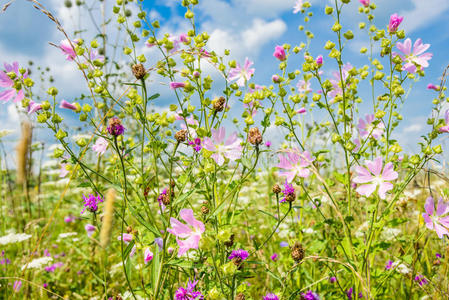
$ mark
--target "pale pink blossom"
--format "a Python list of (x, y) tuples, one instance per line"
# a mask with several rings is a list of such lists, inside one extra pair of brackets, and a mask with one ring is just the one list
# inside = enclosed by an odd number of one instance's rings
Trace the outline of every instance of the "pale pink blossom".
[(118, 236), (118, 240), (121, 241), (123, 238), (123, 242), (126, 244), (128, 244), (133, 240), (133, 236), (132, 234), (124, 233), (122, 235)]
[(443, 238), (445, 235), (449, 236), (449, 215), (447, 215), (449, 208), (447, 202), (446, 204), (440, 196), (438, 203), (436, 211), (435, 209), (435, 205), (433, 197), (429, 196), (427, 199), (424, 207), (426, 212), (422, 214), (427, 228), (431, 230), (435, 230), (439, 238)]
[(96, 152), (98, 156), (103, 155), (106, 151), (108, 145), (108, 141), (102, 137), (99, 137), (96, 141), (94, 145), (92, 146), (92, 150)]
[(395, 14), (391, 15), (390, 18), (388, 29), (390, 33), (395, 33), (397, 30), (399, 26), (402, 22), (404, 18), (404, 17), (399, 16), (396, 12)]
[(65, 177), (69, 172), (66, 167), (69, 164), (65, 163), (61, 163), (60, 165), (60, 169), (59, 176), (61, 178)]
[(306, 109), (303, 107), (296, 111), (298, 114), (305, 114), (306, 113)]
[(96, 229), (96, 227), (94, 225), (90, 224), (86, 224), (85, 227), (86, 232), (89, 238), (90, 237), (91, 237), (95, 231)]
[(298, 176), (303, 178), (307, 178), (310, 174), (310, 170), (308, 168), (314, 160), (308, 151), (301, 152), (296, 148), (288, 150), (284, 153), (279, 154), (279, 163), (277, 167), (285, 170), (279, 172), (279, 176), (286, 177), (287, 182), (291, 183), (297, 175)]
[[(70, 44), (70, 41), (66, 39), (61, 41), (59, 47), (63, 52), (66, 56), (66, 60), (73, 61), (77, 55), (74, 48), (78, 43), (78, 41), (76, 40), (72, 40)], [(73, 44), (73, 48), (72, 46)]]
[(273, 56), (282, 61), (286, 60), (286, 54), (285, 50), (281, 45), (280, 47), (279, 45), (275, 47), (275, 52), (274, 50)]
[(205, 225), (194, 217), (192, 209), (182, 209), (179, 214), (180, 218), (184, 220), (187, 223), (185, 224), (176, 219), (172, 217), (170, 219), (170, 223), (172, 228), (167, 229), (168, 232), (176, 236), (176, 240), (178, 244), (179, 248), (178, 253), (178, 257), (180, 257), (186, 253), (190, 249), (198, 249), (200, 239), (202, 234), (205, 230)]
[(372, 114), (366, 114), (365, 119), (361, 118), (359, 119), (358, 126), (357, 126), (359, 130), (360, 135), (362, 138), (366, 138), (370, 136), (371, 135), (374, 139), (378, 139), (379, 138), (383, 135), (385, 127), (382, 121), (379, 121), (379, 123), (375, 125), (374, 122), (376, 117)]
[(175, 90), (173, 89), (184, 88), (186, 85), (186, 83), (182, 82), (170, 82), (169, 85), (170, 89)]
[(233, 161), (240, 158), (242, 154), (242, 148), (241, 144), (242, 140), (237, 137), (236, 131), (227, 138), (226, 137), (225, 129), (226, 128), (222, 127), (217, 130), (213, 129), (211, 130), (212, 134), (211, 138), (207, 137), (204, 138), (204, 148), (209, 151), (213, 152), (212, 157), (219, 166), (223, 165), (225, 158), (227, 158)]
[(364, 7), (368, 7), (370, 3), (370, 0), (359, 0), (359, 1)]
[(245, 62), (243, 68), (241, 67), (239, 63), (238, 62), (236, 68), (234, 68), (230, 69), (229, 73), (228, 78), (230, 81), (236, 80), (237, 85), (243, 87), (251, 78), (255, 71), (255, 69), (250, 67), (254, 64), (247, 58), (245, 58)]
[(299, 93), (307, 93), (312, 91), (311, 86), (311, 85), (310, 81), (299, 80), (296, 86), (298, 90)]
[(339, 70), (332, 73), (334, 77), (333, 79), (329, 79), (332, 85), (332, 89), (328, 94), (329, 97), (334, 98), (338, 95), (338, 96), (342, 96), (343, 93), (342, 86), (344, 84), (347, 86), (349, 86), (346, 82), (349, 76), (349, 72), (353, 67), (350, 63), (346, 63), (342, 68), (342, 76), (340, 76), (340, 74)]
[(101, 56), (97, 50), (93, 50), (91, 51), (90, 51), (89, 55), (89, 59), (92, 61), (97, 60), (103, 62), (104, 62), (105, 57), (102, 54)]
[(449, 133), (449, 108), (447, 111), (446, 109), (445, 116), (445, 125), (439, 128), (440, 133), (441, 132), (444, 132)]
[(302, 10), (303, 6), (303, 0), (296, 0), (295, 6), (293, 8), (293, 13), (296, 14)]
[(398, 173), (394, 171), (393, 164), (390, 162), (386, 164), (382, 169), (383, 163), (382, 157), (378, 157), (373, 160), (375, 161), (366, 160), (365, 162), (367, 169), (358, 165), (355, 169), (358, 175), (352, 180), (359, 185), (356, 190), (359, 194), (364, 195), (368, 198), (378, 187), (378, 194), (381, 199), (386, 199), (386, 192), (390, 191), (393, 187), (393, 185), (390, 181), (396, 180), (398, 177)]
[(30, 100), (28, 108), (28, 114), (31, 114), (42, 109), (42, 107), (40, 103), (37, 103), (32, 100)]
[(431, 53), (424, 53), (430, 46), (430, 44), (423, 44), (421, 39), (417, 39), (414, 44), (412, 50), (412, 43), (410, 38), (407, 38), (403, 43), (399, 42), (395, 45), (403, 54), (399, 54), (393, 53), (399, 55), (404, 63), (402, 69), (410, 73), (416, 73), (417, 67), (426, 68), (429, 66), (428, 61), (432, 58), (433, 54)]
[(150, 262), (153, 258), (153, 252), (149, 249), (151, 248), (146, 248), (144, 252), (144, 263), (146, 264)]

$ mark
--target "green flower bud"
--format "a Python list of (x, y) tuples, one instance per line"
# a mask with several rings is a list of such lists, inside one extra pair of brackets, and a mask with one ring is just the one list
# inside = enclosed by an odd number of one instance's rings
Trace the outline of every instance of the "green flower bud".
[(61, 129), (59, 129), (59, 130), (55, 135), (55, 136), (58, 140), (62, 140), (66, 137), (68, 136), (67, 132), (66, 132)]
[(345, 34), (344, 32), (344, 37), (348, 40), (350, 40), (354, 38), (354, 34), (353, 33), (351, 30), (348, 30)]
[(50, 87), (47, 91), (48, 94), (52, 96), (56, 96), (58, 94), (58, 90), (56, 88), (52, 87)]
[(333, 8), (329, 6), (326, 5), (325, 10), (325, 14), (329, 15), (333, 13)]

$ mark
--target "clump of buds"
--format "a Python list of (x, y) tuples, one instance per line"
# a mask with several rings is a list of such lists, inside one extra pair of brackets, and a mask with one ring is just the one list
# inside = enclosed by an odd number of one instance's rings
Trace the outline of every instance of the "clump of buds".
[(135, 77), (140, 80), (141, 79), (145, 77), (146, 73), (146, 71), (143, 65), (141, 64), (134, 64), (132, 67), (132, 71)]
[(207, 214), (209, 213), (209, 207), (206, 205), (209, 204), (205, 201), (202, 206), (201, 209), (202, 214), (206, 215)]
[(126, 230), (128, 234), (129, 234), (133, 232), (133, 230), (132, 226), (127, 226)]
[(251, 128), (248, 133), (248, 141), (252, 144), (256, 146), (260, 145), (262, 142), (263, 141), (262, 136), (258, 128), (256, 127), (252, 128)]
[(175, 138), (178, 143), (181, 143), (185, 141), (187, 136), (187, 130), (183, 129), (175, 133)]
[(282, 192), (282, 190), (280, 186), (278, 184), (274, 184), (272, 188), (272, 190), (274, 194), (278, 194)]
[(226, 99), (222, 96), (213, 101), (213, 108), (216, 112), (220, 112), (224, 110)]
[(293, 259), (295, 262), (299, 262), (303, 260), (305, 253), (305, 251), (301, 243), (297, 242), (295, 242), (295, 243), (291, 248), (291, 255)]

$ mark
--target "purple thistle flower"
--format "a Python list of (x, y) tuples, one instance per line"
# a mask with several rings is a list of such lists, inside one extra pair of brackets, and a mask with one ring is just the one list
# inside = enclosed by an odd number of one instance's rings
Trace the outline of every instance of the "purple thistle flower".
[(271, 260), (273, 261), (277, 261), (278, 257), (279, 257), (277, 253), (273, 253), (272, 257), (271, 255)]
[(81, 213), (82, 214), (86, 209), (89, 211), (94, 213), (95, 212), (98, 210), (98, 203), (103, 202), (103, 199), (99, 196), (95, 196), (91, 194), (90, 193), (88, 197), (87, 198), (84, 194), (83, 196), (84, 202), (84, 208)]
[(335, 283), (337, 280), (337, 278), (333, 276), (334, 277), (330, 277), (329, 281), (331, 282), (329, 283)]
[(285, 186), (283, 191), (282, 192), (284, 196), (285, 197), (278, 202), (281, 202), (279, 203), (286, 202), (286, 197), (290, 195), (294, 195), (295, 193), (295, 188), (294, 190), (293, 185), (288, 183), (286, 179), (286, 181), (284, 185)]
[(348, 298), (348, 299), (352, 299), (353, 289), (354, 288), (349, 288), (346, 292), (346, 294)]
[(228, 258), (230, 260), (235, 259), (233, 258), (241, 259), (239, 260), (243, 261), (249, 257), (249, 253), (246, 251), (242, 249), (238, 249), (240, 250), (233, 250)]
[(115, 117), (114, 117), (110, 119), (109, 118), (107, 130), (112, 136), (118, 136), (123, 134), (125, 129), (123, 125), (121, 124), (121, 120)]
[(416, 276), (415, 276), (414, 280), (418, 282), (417, 283), (421, 286), (428, 284), (428, 280), (422, 275), (418, 275)]
[(266, 147), (269, 148), (270, 148), (270, 147), (272, 143), (269, 141), (268, 140), (265, 144)]
[(436, 255), (436, 258), (442, 258), (442, 255), (438, 253), (434, 254)]
[(267, 293), (269, 294), (265, 294), (267, 295), (263, 297), (263, 300), (279, 300), (279, 297), (273, 293)]
[(386, 265), (385, 268), (386, 270), (390, 270), (391, 269), (393, 265), (393, 261), (389, 260)]
[(196, 284), (197, 286), (198, 281), (193, 281), (193, 282), (189, 280), (186, 287), (180, 287), (175, 293), (175, 300), (192, 300), (196, 299), (200, 300), (204, 299), (204, 297), (201, 292), (195, 290)]

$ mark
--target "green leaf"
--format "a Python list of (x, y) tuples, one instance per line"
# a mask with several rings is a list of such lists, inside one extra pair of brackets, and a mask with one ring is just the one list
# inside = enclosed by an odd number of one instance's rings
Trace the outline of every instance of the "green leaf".
[(161, 94), (157, 93), (152, 95), (148, 98), (148, 102), (149, 101), (153, 100), (159, 97), (160, 95)]

